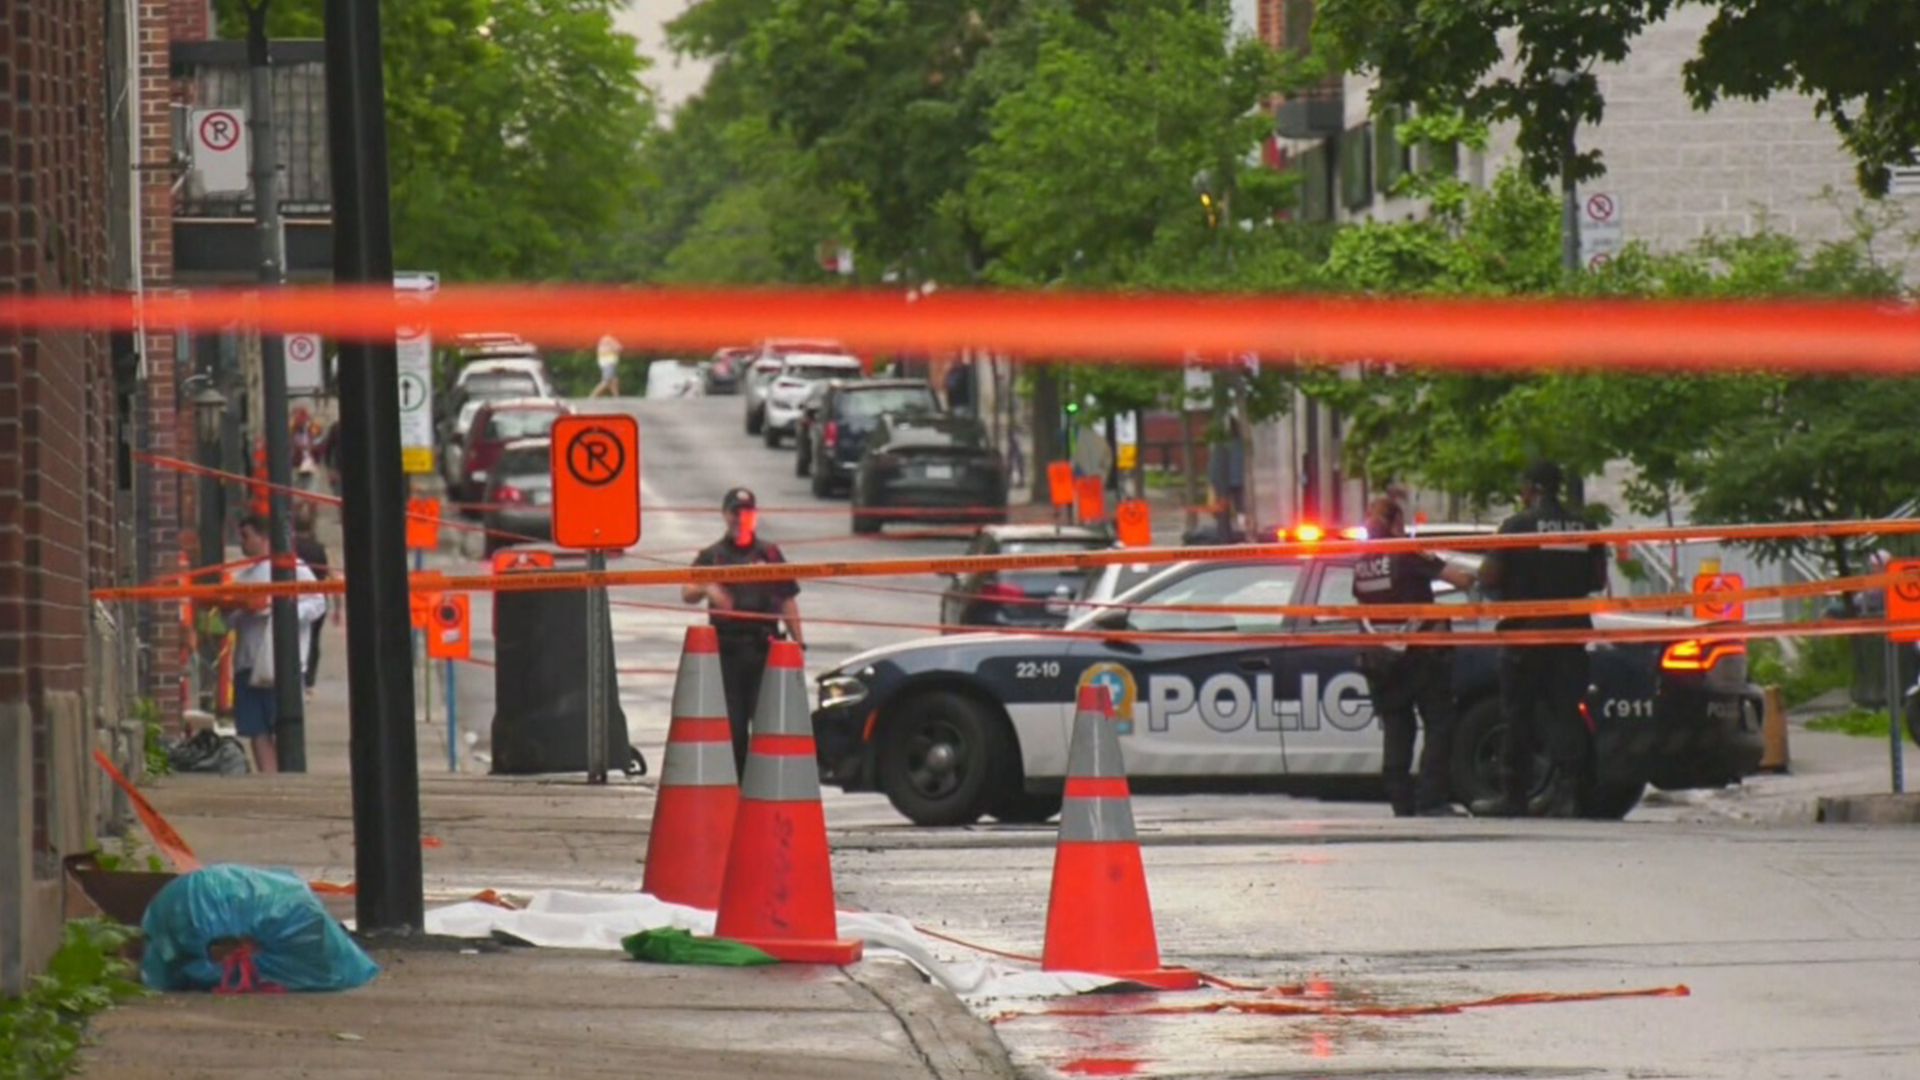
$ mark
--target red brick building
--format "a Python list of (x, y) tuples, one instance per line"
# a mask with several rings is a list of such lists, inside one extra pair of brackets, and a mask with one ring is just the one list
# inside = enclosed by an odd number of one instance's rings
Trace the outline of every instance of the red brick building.
[[(83, 850), (97, 823), (95, 773), (88, 759), (105, 716), (117, 717), (123, 704), (100, 691), (114, 668), (110, 622), (96, 616), (89, 589), (113, 582), (117, 570), (115, 415), (112, 336), (105, 332), (0, 330), (0, 992), (18, 990), (58, 938), (61, 856)], [(91, 0), (4, 0), (0, 13), (0, 290), (13, 295), (105, 291), (112, 285), (114, 242), (109, 99), (110, 32), (100, 4)]]

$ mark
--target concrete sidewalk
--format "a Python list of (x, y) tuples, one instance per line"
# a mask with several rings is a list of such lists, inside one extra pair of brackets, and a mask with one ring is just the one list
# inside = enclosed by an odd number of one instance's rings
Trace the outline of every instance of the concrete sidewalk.
[[(1850, 711), (1844, 691), (1833, 691), (1788, 710), (1788, 767), (1784, 772), (1760, 774), (1746, 778), (1739, 786), (1719, 790), (1650, 794), (1648, 803), (1663, 802), (1687, 807), (1688, 815), (1766, 825), (1796, 825), (1845, 820), (1866, 821), (1848, 809), (1837, 814), (1835, 808), (1874, 805), (1883, 816), (1886, 808), (1880, 806), (1891, 789), (1890, 751), (1886, 739), (1810, 730), (1805, 725), (1815, 718)], [(1909, 790), (1920, 789), (1920, 755), (1903, 739), (1902, 751)], [(1894, 823), (1895, 817), (1882, 817), (1882, 823)]]
[[(365, 989), (337, 994), (251, 995), (169, 994), (119, 1007), (96, 1019), (81, 1076), (102, 1078), (271, 1077), (692, 1077), (996, 1078), (1015, 1075), (1004, 1049), (987, 1025), (901, 960), (869, 959), (845, 968), (796, 966), (732, 969), (641, 964), (610, 953), (497, 946), (489, 942), (422, 939), (369, 948), (384, 971)], [(443, 740), (419, 726), (421, 816), (427, 907), (463, 899), (486, 887), (508, 893), (547, 888), (636, 891), (654, 802), (653, 781), (615, 778), (607, 786), (589, 787), (580, 776), (529, 778), (447, 773)], [(145, 792), (203, 861), (289, 867), (311, 880), (350, 881), (354, 850), (342, 629), (328, 625), (329, 670), (308, 710), (309, 774), (267, 776), (176, 775), (153, 780)], [(348, 898), (328, 905), (344, 917), (354, 913)]]

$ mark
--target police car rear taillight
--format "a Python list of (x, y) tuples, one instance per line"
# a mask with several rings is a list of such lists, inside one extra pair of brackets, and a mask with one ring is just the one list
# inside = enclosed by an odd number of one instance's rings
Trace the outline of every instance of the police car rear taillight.
[(1670, 645), (1662, 655), (1661, 666), (1664, 671), (1708, 671), (1725, 658), (1746, 654), (1744, 643), (1731, 641), (1715, 641), (1709, 642), (1696, 639), (1688, 639)]

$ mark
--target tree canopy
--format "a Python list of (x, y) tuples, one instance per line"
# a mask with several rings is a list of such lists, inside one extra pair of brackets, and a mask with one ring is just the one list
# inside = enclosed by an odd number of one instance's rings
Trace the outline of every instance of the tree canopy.
[[(413, 0), (383, 6), (384, 65), (395, 264), (439, 272), (449, 280), (506, 279), (537, 280), (604, 275), (602, 245), (638, 190), (637, 154), (655, 119), (634, 39), (615, 30), (612, 16), (622, 0)], [(276, 0), (268, 9), (268, 31), (274, 37), (320, 37), (323, 31), (323, 0)], [(245, 0), (218, 0), (222, 33), (245, 37)]]
[[(1518, 122), (1518, 145), (1528, 173), (1535, 181), (1560, 173), (1564, 141), (1578, 124), (1599, 122), (1606, 106), (1592, 67), (1625, 59), (1644, 30), (1688, 2), (1717, 9), (1693, 56), (1684, 66), (1684, 86), (1697, 107), (1707, 108), (1722, 98), (1763, 99), (1786, 90), (1810, 95), (1858, 162), (1860, 187), (1869, 194), (1884, 194), (1891, 166), (1915, 164), (1920, 147), (1920, 7), (1909, 0), (1622, 0), (1521, 3), (1503, 0), (1320, 0), (1314, 27), (1317, 42), (1342, 66), (1369, 72), (1379, 79), (1378, 103), (1461, 109), (1476, 119)], [(1598, 177), (1605, 169), (1597, 151), (1585, 150), (1573, 165), (1575, 179)]]

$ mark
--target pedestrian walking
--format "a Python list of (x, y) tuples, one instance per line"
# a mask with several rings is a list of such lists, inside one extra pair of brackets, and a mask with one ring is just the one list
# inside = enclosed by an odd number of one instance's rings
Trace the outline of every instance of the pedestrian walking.
[(597, 344), (597, 355), (600, 377), (600, 381), (589, 394), (590, 398), (606, 395), (616, 397), (621, 396), (618, 375), (618, 366), (621, 353), (621, 343), (610, 335), (604, 335)]
[[(750, 722), (771, 643), (783, 624), (785, 635), (805, 649), (797, 602), (798, 584), (791, 580), (689, 584), (681, 592), (685, 603), (705, 602), (716, 632), (737, 770), (744, 776)], [(699, 552), (694, 566), (738, 566), (786, 562), (778, 547), (757, 535), (757, 501), (752, 491), (743, 487), (728, 490), (721, 503), (728, 530), (720, 540)]]
[[(1476, 815), (1514, 817), (1530, 815), (1575, 816), (1581, 793), (1591, 782), (1592, 756), (1589, 733), (1579, 711), (1589, 682), (1589, 658), (1584, 644), (1504, 645), (1499, 652), (1501, 711), (1505, 732), (1501, 766), (1502, 795), (1476, 801), (1471, 808)], [(1591, 525), (1560, 502), (1562, 474), (1558, 464), (1542, 460), (1529, 465), (1521, 479), (1522, 510), (1503, 521), (1500, 534), (1539, 534), (1539, 544), (1495, 551), (1483, 563), (1479, 574), (1482, 586), (1501, 601), (1576, 600), (1606, 589), (1607, 559), (1603, 544), (1553, 541), (1555, 535), (1588, 531)], [(1538, 629), (1591, 629), (1589, 615), (1506, 617), (1495, 626), (1497, 631), (1521, 633)], [(1543, 743), (1553, 768), (1550, 782), (1538, 799), (1530, 801), (1536, 757)]]
[[(293, 548), (297, 558), (311, 570), (315, 579), (324, 581), (330, 577), (329, 557), (324, 545), (316, 535), (316, 509), (313, 503), (303, 501), (294, 508)], [(325, 623), (326, 598), (321, 596), (322, 616), (308, 624), (308, 653), (303, 665), (304, 683), (308, 697), (312, 697), (316, 684), (321, 655), (321, 640)]]
[[(1452, 648), (1443, 646), (1381, 646), (1363, 650), (1361, 667), (1383, 727), (1383, 779), (1395, 817), (1455, 815), (1450, 777), (1455, 715)], [(1442, 580), (1462, 589), (1472, 586), (1472, 575), (1425, 551), (1364, 555), (1355, 563), (1354, 594), (1360, 604), (1433, 604), (1433, 581)], [(1406, 538), (1405, 509), (1396, 498), (1382, 496), (1370, 504), (1365, 525), (1369, 540)], [(1417, 619), (1386, 623), (1368, 619), (1369, 631), (1443, 632), (1451, 628), (1446, 619)], [(1417, 781), (1412, 773), (1416, 732), (1422, 734)]]
[[(278, 674), (274, 667), (271, 600), (261, 595), (227, 611), (226, 620), (235, 632), (233, 690), (236, 732), (249, 740), (258, 772), (278, 772), (275, 732), (277, 707), (275, 689)], [(242, 552), (255, 561), (234, 574), (235, 583), (263, 583), (271, 580), (269, 526), (266, 517), (252, 513), (241, 520), (238, 531)], [(316, 593), (303, 593), (296, 598), (296, 614), (302, 628), (299, 638), (303, 667), (307, 644), (306, 627), (325, 617), (325, 598)], [(296, 581), (316, 581), (313, 570), (296, 559)], [(300, 678), (299, 671), (287, 677)]]

